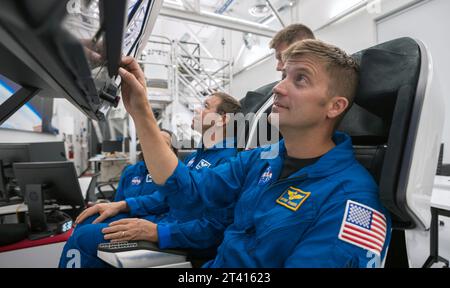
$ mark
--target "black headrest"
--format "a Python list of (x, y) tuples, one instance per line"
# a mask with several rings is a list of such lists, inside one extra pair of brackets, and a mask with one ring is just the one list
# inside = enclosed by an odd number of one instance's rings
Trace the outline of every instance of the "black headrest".
[(360, 80), (353, 106), (344, 118), (339, 127), (339, 129), (355, 137), (367, 136), (372, 137), (379, 137), (386, 140), (389, 132), (395, 107), (397, 100), (398, 91), (403, 87), (416, 87), (421, 65), (420, 49), (415, 40), (408, 38), (400, 38), (395, 40), (381, 44), (354, 54), (353, 56), (360, 65)]

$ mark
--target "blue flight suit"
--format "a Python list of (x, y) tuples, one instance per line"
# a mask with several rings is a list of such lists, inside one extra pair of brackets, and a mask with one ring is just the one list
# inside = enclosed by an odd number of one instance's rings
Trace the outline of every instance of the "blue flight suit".
[(117, 189), (114, 200), (114, 202), (122, 201), (128, 198), (151, 194), (156, 191), (158, 187), (153, 181), (150, 174), (149, 174), (144, 161), (140, 161), (135, 164), (127, 167), (125, 169), (122, 173)]
[[(185, 200), (183, 204), (174, 198), (169, 199), (152, 188), (152, 193), (142, 190), (136, 189), (131, 192), (138, 197), (124, 197), (131, 212), (110, 218), (99, 224), (91, 224), (99, 215), (95, 215), (90, 217), (76, 227), (74, 233), (65, 246), (60, 259), (59, 267), (106, 267), (105, 263), (96, 257), (98, 244), (107, 242), (100, 230), (107, 227), (109, 223), (125, 218), (142, 218), (158, 224), (157, 228), (160, 248), (182, 248), (205, 249), (218, 246), (223, 238), (223, 232), (233, 220), (234, 204), (229, 205), (220, 209), (211, 209), (206, 207), (200, 202)], [(199, 171), (205, 168), (211, 168), (221, 164), (236, 156), (238, 151), (233, 144), (233, 148), (224, 148), (230, 147), (228, 139), (208, 149), (199, 149), (184, 160), (186, 164), (192, 171)], [(140, 173), (137, 177), (123, 175), (123, 178), (134, 180), (136, 184), (140, 178), (140, 183), (149, 178)], [(73, 259), (73, 253), (79, 253), (79, 266), (75, 265)], [(136, 167), (137, 172), (141, 172), (145, 169), (145, 165)], [(116, 200), (121, 194), (128, 195), (125, 185), (123, 187), (124, 193), (120, 193)], [(171, 207), (167, 212), (166, 207)]]
[[(227, 226), (233, 222), (234, 210), (234, 203), (220, 208), (222, 209), (205, 207), (201, 201), (194, 201), (191, 199), (184, 199), (181, 201), (176, 197), (172, 197), (166, 198), (161, 193), (157, 192), (150, 195), (126, 199), (130, 211), (130, 215), (134, 217), (141, 217), (150, 214), (155, 214), (155, 210), (159, 208), (159, 199), (165, 198), (167, 203), (170, 208), (168, 215), (161, 221), (158, 222), (158, 231), (159, 245), (160, 249), (175, 248), (205, 249), (218, 246), (222, 240), (223, 232)], [(234, 147), (236, 143), (234, 139), (227, 139), (208, 149), (199, 149), (184, 160), (184, 162), (190, 171), (199, 171), (205, 168), (212, 168), (224, 163), (237, 155), (237, 148), (223, 148), (230, 147)]]
[(226, 230), (216, 258), (204, 266), (209, 267), (380, 267), (390, 240), (391, 222), (389, 214), (379, 201), (377, 186), (370, 174), (357, 161), (354, 156), (350, 137), (345, 134), (336, 132), (333, 137), (336, 146), (313, 164), (299, 170), (285, 179), (279, 180), (286, 151), (284, 141), (272, 146), (239, 153), (237, 157), (213, 169), (206, 169), (199, 172), (191, 171), (180, 162), (172, 175), (158, 191), (170, 199), (176, 196), (182, 204), (184, 197), (193, 201), (201, 201), (211, 208), (220, 208), (236, 202), (234, 221)]

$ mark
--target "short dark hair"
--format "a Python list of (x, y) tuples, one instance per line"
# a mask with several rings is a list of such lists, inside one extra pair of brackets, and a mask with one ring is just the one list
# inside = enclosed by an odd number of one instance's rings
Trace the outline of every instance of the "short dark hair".
[[(239, 101), (237, 99), (230, 95), (226, 93), (222, 92), (215, 92), (211, 94), (211, 96), (215, 96), (221, 99), (221, 103), (217, 106), (216, 111), (218, 114), (223, 115), (230, 114), (235, 115), (241, 112), (241, 105)], [(232, 133), (233, 136), (237, 135), (238, 127), (237, 128), (238, 123), (234, 122), (231, 126), (227, 125), (226, 132), (224, 133)], [(232, 128), (232, 131), (228, 130)]]
[(220, 114), (236, 114), (240, 112), (241, 112), (241, 106), (238, 100), (232, 96), (226, 93), (222, 92), (215, 92), (211, 94), (211, 96), (215, 96), (221, 99), (221, 103), (218, 105), (217, 110), (216, 112)]
[(311, 29), (305, 25), (301, 24), (291, 24), (278, 32), (273, 38), (270, 43), (270, 49), (276, 49), (280, 44), (285, 43), (289, 45), (301, 40), (310, 39), (315, 39), (315, 36)]

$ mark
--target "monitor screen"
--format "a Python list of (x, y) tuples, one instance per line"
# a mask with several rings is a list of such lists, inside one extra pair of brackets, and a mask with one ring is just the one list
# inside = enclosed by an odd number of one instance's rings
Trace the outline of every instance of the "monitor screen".
[(67, 161), (64, 142), (43, 142), (41, 143), (30, 143), (30, 154), (31, 162), (43, 162), (62, 161)]
[[(81, 0), (59, 1), (55, 0), (23, 1), (5, 0), (0, 11), (0, 25), (4, 30), (5, 34), (0, 42), (0, 73), (23, 86), (15, 98), (10, 97), (18, 87), (1, 87), (0, 103), (4, 103), (8, 97), (15, 100), (38, 93), (46, 97), (57, 98), (64, 97), (91, 118), (97, 120), (103, 120), (111, 106), (117, 106), (119, 102), (118, 91), (118, 69), (122, 55), (138, 56), (146, 44), (163, 1), (145, 0)], [(29, 131), (40, 130), (45, 131), (46, 117), (37, 109), (31, 109), (34, 103), (30, 103), (19, 113), (22, 117), (19, 124), (6, 124), (8, 128), (23, 127)], [(19, 101), (10, 101), (14, 105), (0, 106), (0, 108), (8, 108), (0, 120), (2, 124), (9, 116), (8, 111), (14, 111), (23, 104)], [(22, 125), (23, 118), (27, 118), (27, 125)]]
[(109, 153), (115, 152), (119, 152), (123, 150), (122, 144), (123, 145), (122, 141), (110, 141), (106, 140), (102, 142), (102, 152), (111, 152)]
[[(115, 52), (118, 52), (115, 61), (120, 61), (120, 55), (127, 55), (136, 57), (145, 45), (159, 10), (160, 3), (155, 3), (163, 1), (141, 0), (117, 1), (111, 6), (115, 9), (107, 9), (107, 1), (91, 0), (93, 1), (74, 0), (67, 7), (67, 15), (62, 25), (74, 36), (78, 39), (83, 46), (84, 51), (97, 86), (107, 81), (108, 76), (113, 77), (117, 75), (118, 63), (108, 63), (107, 50), (111, 55), (112, 44), (109, 48), (107, 41), (122, 45), (118, 48), (114, 47)], [(114, 31), (107, 36), (116, 38), (113, 39), (105, 39), (108, 25)], [(121, 30), (125, 31), (123, 37), (117, 32)], [(124, 23), (116, 23), (121, 21), (118, 19), (125, 19)], [(119, 5), (127, 5), (123, 8)], [(127, 14), (122, 16), (122, 13)]]
[(30, 153), (29, 144), (18, 144), (0, 143), (0, 160), (2, 161), (4, 177), (13, 178), (12, 168), (12, 164), (18, 162), (30, 162)]
[(44, 195), (45, 200), (55, 200), (61, 205), (84, 206), (84, 201), (73, 162), (48, 162), (46, 163), (18, 163), (14, 164), (14, 172), (21, 191), (26, 191), (26, 185), (33, 184), (44, 184), (48, 192)]
[[(55, 133), (55, 129), (51, 126), (51, 122), (53, 111), (53, 99), (37, 95), (30, 100), (2, 124), (0, 126), (2, 128), (34, 132)], [(10, 98), (15, 93), (22, 87), (0, 74), (0, 105)]]

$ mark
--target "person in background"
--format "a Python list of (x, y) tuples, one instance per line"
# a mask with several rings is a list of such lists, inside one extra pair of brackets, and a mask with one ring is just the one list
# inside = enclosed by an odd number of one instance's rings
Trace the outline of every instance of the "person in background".
[[(267, 84), (253, 91), (249, 91), (240, 101), (242, 108), (242, 113), (245, 115), (252, 113), (256, 118), (250, 118), (248, 123), (239, 127), (239, 147), (250, 145), (252, 148), (265, 145), (272, 144), (280, 138), (268, 139), (260, 136), (260, 120), (264, 121), (268, 123), (267, 115), (270, 114), (273, 101), (273, 89), (279, 82), (280, 80)], [(288, 26), (277, 32), (270, 42), (270, 48), (275, 51), (276, 65), (276, 70), (282, 73), (284, 62), (283, 64), (282, 54), (289, 46), (298, 41), (309, 39), (315, 39), (315, 36), (311, 29), (305, 25), (298, 23)], [(272, 135), (273, 126), (269, 124), (264, 132), (268, 135)], [(249, 135), (256, 135), (256, 139), (249, 139)]]
[[(116, 193), (114, 198), (114, 202), (122, 201), (129, 198), (141, 196), (150, 194), (156, 191), (157, 187), (154, 183), (151, 176), (148, 172), (143, 158), (143, 154), (141, 152), (139, 161), (136, 164), (126, 167), (122, 173), (120, 178)], [(163, 138), (167, 145), (171, 148), (175, 155), (177, 155), (177, 150), (172, 144), (172, 140), (176, 140), (174, 134), (170, 131), (165, 129), (161, 129), (161, 134)]]

